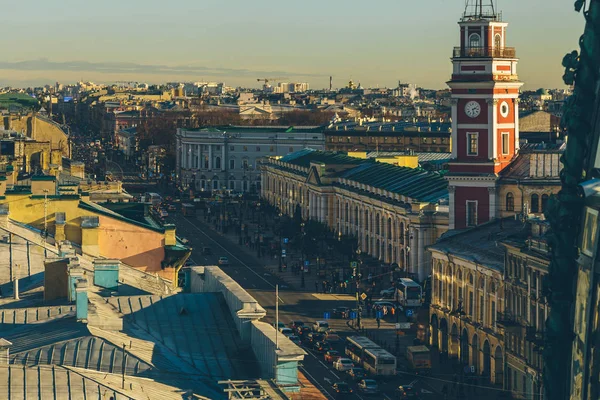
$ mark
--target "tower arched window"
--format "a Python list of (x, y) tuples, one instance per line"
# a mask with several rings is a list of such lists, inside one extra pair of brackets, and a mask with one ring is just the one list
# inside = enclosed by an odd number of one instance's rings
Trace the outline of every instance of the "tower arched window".
[(508, 192), (506, 195), (506, 211), (514, 211), (514, 196), (512, 192)]
[(539, 211), (539, 195), (535, 194), (533, 194), (531, 195), (531, 199), (530, 212), (533, 213), (538, 213)]
[(502, 45), (502, 38), (500, 34), (496, 34), (494, 39), (494, 43), (495, 49), (501, 49)]
[(474, 48), (480, 48), (481, 46), (481, 36), (478, 34), (474, 33), (469, 36), (469, 47), (473, 49)]
[(549, 197), (547, 194), (543, 194), (541, 198), (541, 211), (543, 214), (546, 210), (547, 205)]

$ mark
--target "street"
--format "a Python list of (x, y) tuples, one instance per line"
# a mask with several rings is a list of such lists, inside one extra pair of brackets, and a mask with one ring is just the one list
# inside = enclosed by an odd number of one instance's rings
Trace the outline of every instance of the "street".
[[(191, 260), (193, 265), (216, 265), (219, 257), (224, 256), (229, 257), (229, 265), (221, 267), (257, 300), (268, 311), (266, 321), (272, 324), (275, 320), (275, 286), (279, 285), (280, 291), (279, 320), (286, 324), (298, 319), (310, 325), (314, 320), (322, 320), (325, 312), (331, 312), (333, 308), (342, 306), (353, 307), (356, 303), (353, 295), (345, 294), (319, 294), (294, 290), (286, 283), (265, 269), (263, 260), (259, 260), (226, 237), (214, 231), (200, 219), (186, 217), (178, 213), (173, 213), (169, 218), (177, 227), (178, 236), (186, 238), (193, 249)], [(333, 383), (344, 381), (350, 382), (346, 373), (336, 371), (323, 361), (323, 356), (308, 348), (303, 347), (308, 353), (300, 370), (326, 395), (332, 399), (336, 398), (331, 387)], [(390, 399), (395, 398), (395, 391), (398, 385), (408, 384), (416, 380), (414, 376), (400, 373), (396, 378), (379, 383), (382, 398)], [(342, 340), (332, 346), (336, 350), (344, 354), (344, 337), (352, 335), (357, 335), (344, 319), (332, 319), (328, 321), (332, 330), (339, 334)], [(423, 399), (440, 398), (424, 380), (417, 380), (414, 385), (421, 393)], [(208, 256), (202, 254), (202, 247), (211, 247), (213, 254)], [(363, 399), (365, 395), (356, 393), (356, 385), (352, 384), (355, 398)]]

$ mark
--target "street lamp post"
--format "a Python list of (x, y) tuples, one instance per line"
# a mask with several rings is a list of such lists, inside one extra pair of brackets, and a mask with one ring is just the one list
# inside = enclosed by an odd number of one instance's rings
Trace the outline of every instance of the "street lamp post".
[(357, 269), (355, 279), (356, 277), (356, 295), (357, 317), (357, 326), (359, 330), (361, 326), (361, 316), (360, 297), (359, 299), (360, 291), (360, 281), (361, 277), (360, 268), (360, 258), (361, 250), (359, 247), (356, 251), (357, 257)]
[(278, 218), (278, 248), (279, 252), (278, 257), (279, 262), (278, 263), (278, 270), (281, 274), (282, 270), (282, 236), (281, 238), (282, 223), (281, 219), (283, 214), (279, 211)]
[(304, 222), (301, 223), (302, 241), (301, 246), (302, 246), (301, 250), (302, 258), (301, 263), (302, 261), (301, 270), (301, 288), (305, 288), (305, 268), (304, 264), (305, 260), (305, 254), (304, 250), (305, 242), (305, 237), (304, 226), (305, 226)]

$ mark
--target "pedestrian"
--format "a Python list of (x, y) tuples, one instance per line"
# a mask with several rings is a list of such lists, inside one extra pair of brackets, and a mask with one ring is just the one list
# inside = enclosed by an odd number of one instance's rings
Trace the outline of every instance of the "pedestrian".
[(378, 330), (380, 327), (380, 322), (381, 324), (380, 319), (378, 316), (376, 319), (377, 325)]

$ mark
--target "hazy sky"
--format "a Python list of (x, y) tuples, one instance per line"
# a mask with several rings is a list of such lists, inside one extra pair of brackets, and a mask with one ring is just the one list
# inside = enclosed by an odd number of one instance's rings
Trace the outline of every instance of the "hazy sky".
[[(89, 80), (98, 82), (129, 81), (158, 82), (192, 80), (224, 81), (228, 86), (257, 86), (256, 77), (284, 77), (288, 81), (308, 81), (313, 88), (326, 87), (332, 74), (334, 87), (341, 87), (350, 79), (371, 87), (395, 86), (398, 80), (432, 88), (443, 88), (451, 73), (450, 55), (459, 38), (457, 22), (464, 8), (464, 0), (128, 0), (63, 0), (52, 2), (44, 0), (22, 0), (2, 9), (0, 28), (0, 86)], [(527, 88), (562, 87), (562, 56), (576, 47), (584, 28), (583, 16), (572, 11), (574, 0), (498, 0), (498, 6), (509, 25), (506, 45), (517, 47), (520, 76)]]

